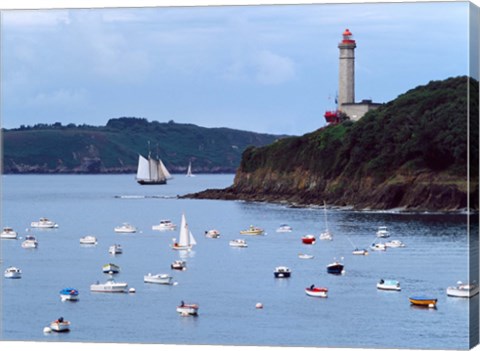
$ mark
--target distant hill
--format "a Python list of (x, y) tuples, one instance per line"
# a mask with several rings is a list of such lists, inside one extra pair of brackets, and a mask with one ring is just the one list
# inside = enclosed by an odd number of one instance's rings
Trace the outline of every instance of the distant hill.
[(40, 124), (31, 127), (22, 126), (17, 129), (3, 130), (3, 173), (129, 173), (136, 172), (138, 154), (148, 155), (149, 141), (152, 155), (160, 157), (171, 172), (185, 172), (190, 160), (194, 172), (223, 173), (234, 173), (240, 162), (242, 153), (248, 145), (260, 146), (272, 143), (282, 136), (256, 133), (225, 128), (207, 128), (189, 124), (182, 124), (171, 121), (167, 123), (151, 122), (143, 118), (123, 117), (109, 120), (106, 126), (94, 126), (69, 124), (65, 126), (59, 123), (50, 125)]
[[(348, 121), (338, 125), (330, 126), (302, 136), (285, 138), (265, 147), (250, 147), (245, 150), (233, 186), (222, 190), (210, 190), (190, 196), (200, 198), (242, 199), (246, 200), (288, 202), (299, 204), (323, 204), (323, 200), (332, 205), (351, 206), (361, 209), (381, 209), (402, 208), (420, 210), (456, 210), (469, 207), (478, 209), (478, 114), (478, 82), (463, 76), (429, 83), (411, 90), (366, 115), (356, 123)], [(466, 182), (469, 175), (471, 183)]]

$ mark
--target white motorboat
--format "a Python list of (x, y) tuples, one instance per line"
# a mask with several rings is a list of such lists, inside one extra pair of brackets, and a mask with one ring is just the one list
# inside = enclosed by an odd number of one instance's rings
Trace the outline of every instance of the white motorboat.
[(275, 268), (274, 273), (274, 277), (277, 278), (289, 278), (291, 275), (291, 269), (285, 266), (279, 266)]
[(103, 284), (99, 282), (98, 281), (90, 286), (90, 290), (93, 292), (117, 293), (123, 293), (127, 291), (128, 284), (124, 282), (115, 282), (115, 280), (111, 277)]
[(187, 304), (182, 301), (181, 302), (181, 303), (176, 309), (178, 313), (183, 316), (194, 316), (198, 315), (199, 304)]
[(17, 239), (18, 234), (10, 227), (4, 227), (2, 233), (1, 231), (0, 238), (3, 239)]
[(229, 246), (233, 247), (237, 247), (244, 248), (248, 247), (246, 240), (240, 239), (234, 239), (229, 242)]
[(85, 245), (95, 245), (97, 244), (97, 240), (95, 236), (88, 235), (81, 238), (80, 239), (80, 244)]
[(118, 265), (111, 263), (110, 263), (103, 265), (102, 268), (103, 273), (111, 274), (115, 274), (120, 272), (120, 268)]
[(175, 250), (190, 250), (196, 245), (196, 241), (192, 233), (189, 229), (188, 224), (186, 220), (185, 214), (182, 214), (182, 216), (180, 230), (178, 243), (174, 238), (174, 242), (171, 247)]
[(281, 224), (276, 230), (276, 232), (283, 233), (288, 232), (292, 232), (293, 228), (289, 225), (287, 224)]
[(368, 250), (366, 249), (360, 249), (356, 248), (352, 251), (353, 255), (368, 255)]
[(8, 267), (4, 272), (4, 277), (10, 279), (20, 279), (22, 274), (22, 272), (19, 268), (11, 266), (12, 267)]
[(172, 223), (172, 221), (168, 219), (163, 219), (158, 223), (160, 224), (152, 226), (152, 230), (165, 231), (172, 231), (176, 229), (176, 225)]
[(245, 235), (263, 235), (265, 231), (262, 228), (254, 226), (255, 225), (250, 225), (248, 229), (240, 231), (240, 234)]
[(328, 297), (328, 289), (324, 287), (316, 287), (313, 285), (309, 286), (311, 287), (305, 288), (305, 292), (308, 296), (317, 297), (324, 297), (324, 298)]
[(398, 240), (390, 240), (392, 241), (385, 242), (385, 246), (391, 248), (396, 248), (405, 247), (405, 245), (402, 241)]
[(119, 244), (115, 244), (109, 247), (109, 254), (115, 255), (118, 254), (122, 254), (123, 252), (122, 246)]
[(390, 235), (386, 226), (380, 226), (377, 231), (376, 234), (377, 237), (380, 238), (386, 238), (390, 236)]
[(447, 288), (446, 292), (447, 296), (454, 297), (470, 298), (478, 294), (479, 292), (479, 286), (476, 284), (466, 284), (461, 282), (461, 281), (457, 281), (457, 286), (452, 286)]
[(59, 292), (61, 300), (64, 301), (78, 301), (79, 297), (79, 293), (77, 289), (71, 288), (64, 288)]
[(171, 263), (171, 269), (180, 270), (186, 270), (186, 261), (178, 260), (177, 260)]
[(374, 251), (386, 251), (387, 248), (385, 244), (383, 243), (372, 243), (370, 247), (371, 250)]
[(22, 248), (37, 248), (38, 246), (38, 242), (34, 236), (30, 235), (26, 236), (24, 241), (21, 243)]
[(114, 231), (117, 233), (134, 233), (138, 230), (134, 226), (128, 223), (123, 223), (123, 224), (114, 228)]
[(72, 324), (68, 321), (67, 321), (63, 319), (65, 318), (61, 317), (56, 320), (50, 323), (50, 329), (56, 332), (66, 332), (70, 330), (70, 325)]
[(144, 282), (147, 283), (162, 284), (169, 285), (173, 284), (173, 277), (167, 274), (155, 274), (147, 273), (149, 274), (144, 276)]
[(31, 222), (31, 227), (36, 228), (45, 229), (58, 228), (58, 224), (48, 219), (49, 218), (42, 217), (37, 221)]
[(220, 237), (220, 231), (215, 229), (210, 229), (212, 230), (205, 231), (205, 237), (209, 238), (213, 238), (215, 239)]
[(314, 257), (314, 255), (305, 254), (303, 253), (299, 253), (298, 256), (301, 259), (313, 259)]
[(399, 291), (401, 290), (400, 283), (396, 280), (388, 280), (380, 279), (380, 280), (377, 284), (377, 289), (384, 290), (395, 291)]

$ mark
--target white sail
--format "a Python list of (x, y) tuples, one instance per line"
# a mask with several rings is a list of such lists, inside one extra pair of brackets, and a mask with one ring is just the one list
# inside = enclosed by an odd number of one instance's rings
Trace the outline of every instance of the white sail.
[(190, 245), (192, 245), (192, 246), (197, 244), (195, 238), (194, 239), (193, 235), (191, 231), (189, 231), (189, 237)]
[(193, 177), (194, 175), (192, 173), (191, 166), (191, 162), (189, 162), (189, 163), (186, 176), (189, 177)]
[(166, 179), (171, 179), (172, 177), (168, 170), (161, 160), (159, 160), (160, 164), (160, 166), (164, 175)]
[(137, 172), (137, 179), (144, 180), (150, 179), (149, 165), (149, 161), (146, 159), (141, 155), (139, 155), (138, 167)]
[(188, 225), (186, 221), (186, 218), (184, 214), (182, 214), (181, 224), (179, 237), (178, 246), (183, 247), (188, 247), (190, 244), (190, 239)]
[(155, 181), (159, 179), (158, 173), (158, 169), (157, 165), (159, 163), (155, 160), (151, 158), (149, 158), (149, 164), (150, 180)]

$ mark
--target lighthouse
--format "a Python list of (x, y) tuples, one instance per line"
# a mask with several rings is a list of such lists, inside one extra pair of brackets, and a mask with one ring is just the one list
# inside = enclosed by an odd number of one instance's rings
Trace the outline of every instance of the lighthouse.
[(348, 28), (343, 33), (343, 40), (338, 45), (340, 53), (339, 60), (339, 75), (338, 98), (338, 104), (340, 105), (347, 103), (355, 103), (355, 54), (356, 42), (352, 38), (352, 34)]
[(357, 121), (369, 111), (378, 108), (382, 104), (372, 102), (372, 100), (363, 100), (357, 103), (355, 101), (355, 55), (356, 41), (352, 38), (353, 34), (349, 29), (345, 29), (342, 35), (342, 41), (338, 44), (339, 52), (339, 78), (337, 104), (337, 110), (333, 111), (326, 111), (324, 116), (327, 124), (336, 124), (342, 122), (346, 117), (353, 121)]

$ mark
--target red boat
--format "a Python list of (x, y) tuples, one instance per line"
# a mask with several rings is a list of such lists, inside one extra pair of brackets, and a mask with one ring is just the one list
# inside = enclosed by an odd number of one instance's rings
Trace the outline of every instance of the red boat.
[(315, 240), (316, 240), (314, 235), (306, 235), (302, 237), (302, 243), (305, 244), (310, 245), (315, 244)]
[(313, 285), (308, 288), (305, 288), (305, 293), (310, 296), (315, 297), (327, 297), (328, 289), (323, 287), (314, 287), (314, 285)]

